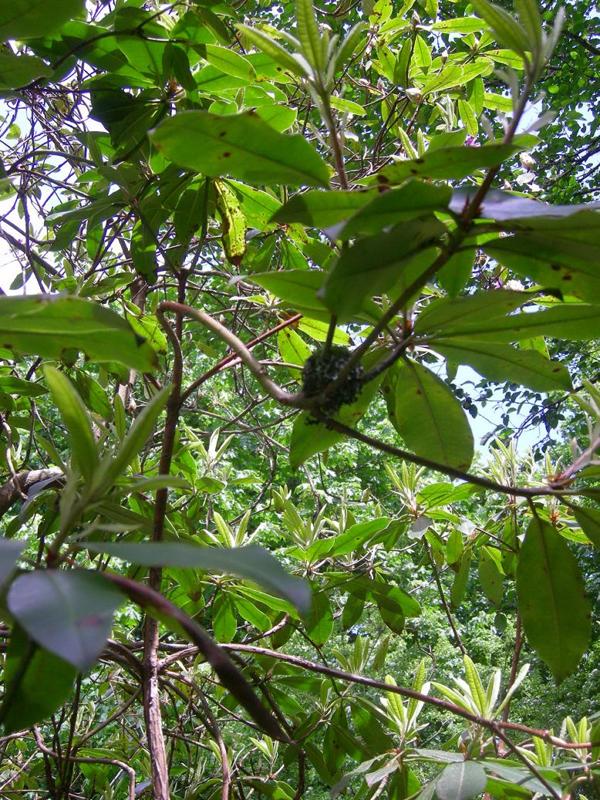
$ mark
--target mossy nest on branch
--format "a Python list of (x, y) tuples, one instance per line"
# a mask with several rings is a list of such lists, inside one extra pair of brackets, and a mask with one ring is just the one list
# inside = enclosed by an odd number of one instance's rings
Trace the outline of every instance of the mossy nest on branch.
[[(332, 346), (327, 349), (322, 347), (315, 351), (305, 362), (302, 375), (303, 381), (303, 392), (307, 398), (316, 398), (322, 395), (326, 387), (336, 379), (351, 357), (351, 352), (343, 346)], [(350, 369), (349, 373), (333, 392), (322, 397), (321, 401), (317, 404), (319, 410), (330, 415), (336, 412), (342, 405), (354, 402), (357, 398), (363, 386), (364, 368), (358, 363)]]

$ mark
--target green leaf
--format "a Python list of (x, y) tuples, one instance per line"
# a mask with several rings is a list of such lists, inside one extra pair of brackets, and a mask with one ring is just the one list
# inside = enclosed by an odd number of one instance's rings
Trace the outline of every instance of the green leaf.
[(449, 535), (446, 545), (446, 559), (449, 565), (456, 563), (460, 560), (464, 550), (463, 539), (462, 533), (457, 529), (453, 529)]
[(451, 591), (451, 604), (453, 609), (458, 608), (463, 601), (467, 586), (469, 577), (470, 567), (472, 556), (470, 550), (466, 550), (463, 554), (460, 560), (459, 568), (454, 580)]
[(25, 546), (25, 542), (16, 540), (11, 540), (0, 537), (0, 588), (10, 576), (16, 567), (16, 563), (21, 553)]
[(323, 592), (313, 593), (312, 609), (305, 620), (306, 632), (312, 642), (317, 645), (322, 645), (327, 642), (333, 630), (333, 614), (327, 594)]
[[(600, 316), (598, 306), (580, 303), (559, 304), (546, 310), (540, 310), (533, 313), (525, 312), (505, 317), (491, 317), (488, 321), (484, 320), (462, 323), (458, 317), (453, 323), (445, 323), (441, 333), (444, 339), (464, 337), (501, 342), (528, 340), (539, 335), (565, 339), (578, 340), (594, 339), (600, 337)], [(435, 335), (428, 335), (429, 342), (435, 341)], [(422, 334), (422, 329), (418, 321), (416, 326)]]
[[(519, 764), (519, 762), (506, 759), (495, 759), (489, 758), (481, 763), (488, 774), (497, 775), (511, 784), (510, 790), (520, 787), (528, 791), (527, 798), (533, 794), (537, 793), (544, 795), (548, 795), (548, 788), (525, 767)], [(542, 770), (541, 773), (552, 789), (559, 795), (561, 790), (559, 783), (550, 779), (550, 775), (557, 776), (556, 772), (551, 772), (548, 770)], [(509, 792), (506, 797), (512, 796)]]
[(389, 518), (384, 517), (353, 525), (343, 533), (315, 542), (305, 550), (305, 558), (312, 561), (326, 557), (331, 558), (350, 553), (358, 549), (389, 525)]
[(284, 223), (299, 222), (307, 226), (328, 228), (346, 220), (365, 205), (374, 194), (369, 191), (327, 191), (309, 190), (309, 191), (295, 195), (273, 215), (272, 222)]
[(562, 364), (551, 361), (535, 350), (517, 349), (507, 345), (488, 342), (480, 342), (466, 338), (459, 340), (450, 340), (438, 339), (435, 343), (435, 350), (443, 355), (453, 363), (471, 366), (483, 376), (498, 383), (513, 382), (540, 392), (561, 391), (569, 391), (572, 387), (568, 369)]
[(331, 314), (317, 296), (317, 291), (322, 285), (325, 278), (325, 273), (320, 271), (296, 269), (282, 271), (253, 274), (250, 279), (257, 284), (284, 302), (288, 308), (318, 320), (329, 321)]
[(484, 92), (484, 106), (489, 109), (507, 114), (512, 111), (512, 98), (501, 95), (488, 92)]
[(504, 592), (503, 587), (503, 573), (500, 561), (500, 554), (496, 549), (488, 547), (481, 547), (479, 550), (479, 579), (484, 592), (489, 601), (493, 604), (497, 606), (501, 604)]
[(352, 238), (357, 234), (371, 234), (376, 233), (389, 226), (397, 225), (399, 222), (429, 215), (435, 211), (442, 211), (447, 208), (451, 197), (451, 189), (447, 186), (438, 186), (416, 180), (409, 180), (402, 187), (381, 193), (377, 195), (350, 218), (341, 231), (340, 238), (344, 239)]
[(104, 647), (111, 630), (113, 613), (124, 600), (123, 595), (98, 573), (81, 570), (58, 571), (48, 569), (22, 574), (12, 583), (7, 596), (7, 604), (10, 612), (33, 640), (38, 644), (71, 664), (81, 671), (85, 671), (94, 663)]
[(252, 82), (256, 79), (256, 73), (251, 63), (245, 58), (236, 52), (227, 48), (218, 45), (206, 44), (206, 57), (209, 63), (224, 73)]
[(472, 461), (474, 449), (473, 435), (466, 416), (459, 402), (445, 383), (427, 368), (413, 361), (406, 361), (395, 366), (389, 374), (388, 384), (390, 392), (387, 397), (388, 405), (392, 410), (391, 421), (406, 443), (416, 454), (442, 464), (466, 471)]
[[(325, 279), (325, 273), (318, 270), (293, 269), (284, 271), (252, 274), (251, 280), (264, 288), (276, 297), (283, 301), (286, 307), (293, 311), (301, 313), (314, 321), (330, 323), (331, 313), (317, 295)], [(364, 301), (362, 312), (356, 315), (357, 319), (372, 321), (379, 317), (379, 307), (371, 301)]]
[(478, 125), (477, 116), (471, 104), (465, 100), (459, 99), (457, 104), (460, 117), (469, 135), (473, 136), (477, 136), (478, 132)]
[(72, 665), (46, 650), (38, 648), (19, 625), (15, 625), (12, 630), (7, 652), (3, 678), (5, 690), (0, 715), (6, 734), (27, 728), (46, 719), (69, 699), (77, 672)]
[(578, 524), (586, 535), (594, 545), (595, 547), (600, 548), (600, 510), (588, 507), (571, 505), (570, 507), (573, 512)]
[(486, 0), (471, 0), (471, 4), (476, 13), (486, 21), (497, 39), (498, 43), (522, 55), (532, 48), (532, 44), (529, 40), (526, 32), (512, 16), (502, 8)]
[(111, 486), (133, 460), (142, 450), (153, 430), (158, 417), (167, 403), (171, 390), (171, 386), (164, 386), (150, 401), (136, 418), (133, 424), (114, 454), (109, 453), (103, 458), (95, 475), (91, 491), (96, 494), (100, 494)]
[(98, 464), (98, 452), (89, 414), (81, 398), (69, 378), (54, 367), (47, 364), (44, 368), (44, 375), (53, 400), (58, 409), (69, 434), (69, 442), (75, 466), (88, 483), (90, 482)]
[(152, 372), (157, 364), (156, 355), (152, 347), (141, 337), (134, 332), (129, 323), (111, 310), (96, 303), (73, 296), (39, 295), (24, 297), (0, 297), (0, 341), (4, 347), (13, 349), (20, 353), (39, 355), (48, 358), (59, 359), (69, 351), (82, 351), (92, 362), (116, 362), (141, 372)]
[(219, 594), (215, 600), (213, 606), (213, 630), (214, 636), (217, 642), (231, 642), (235, 636), (237, 629), (237, 619), (232, 600), (227, 594)]
[(367, 112), (364, 107), (355, 102), (342, 97), (332, 96), (330, 99), (330, 105), (337, 110), (343, 113), (348, 113), (357, 116), (366, 116)]
[(446, 147), (427, 151), (423, 156), (416, 159), (398, 161), (391, 165), (383, 168), (378, 174), (379, 182), (393, 184), (401, 184), (408, 178), (415, 176), (428, 177), (438, 179), (460, 179), (468, 176), (478, 169), (496, 167), (523, 148), (516, 144), (507, 145), (503, 144), (490, 144), (479, 147)]
[(222, 238), (223, 248), (228, 261), (236, 267), (240, 264), (246, 251), (246, 221), (236, 194), (226, 182), (215, 180), (214, 185), (216, 196), (216, 205), (221, 218)]
[(392, 231), (361, 239), (343, 251), (328, 274), (322, 289), (318, 293), (329, 309), (343, 321), (350, 319), (361, 307), (364, 300), (389, 289), (399, 280), (403, 265), (407, 264), (410, 257), (441, 237), (446, 230), (445, 226), (434, 217), (426, 219), (410, 221), (399, 225)]
[(289, 601), (303, 613), (307, 612), (311, 603), (311, 594), (305, 582), (288, 574), (270, 552), (260, 547), (252, 546), (237, 548), (219, 548), (207, 547), (181, 542), (121, 542), (115, 543), (105, 542), (82, 542), (81, 546), (93, 552), (107, 553), (115, 557), (148, 567), (158, 567), (163, 566), (200, 569), (210, 572), (233, 574), (255, 582), (268, 591)]
[(315, 16), (312, 0), (295, 0), (295, 8), (298, 31), (298, 36), (303, 49), (303, 52), (308, 62), (315, 68), (317, 72), (321, 71), (325, 65), (326, 51), (326, 42), (320, 35)]
[(384, 605), (391, 611), (401, 611), (405, 617), (415, 617), (421, 615), (421, 606), (412, 596), (398, 586), (393, 585), (388, 577), (381, 580), (377, 580), (364, 577), (355, 578), (346, 587), (349, 592), (365, 595), (380, 606)]
[(515, 0), (514, 7), (518, 14), (519, 20), (522, 26), (527, 33), (530, 44), (530, 49), (537, 54), (541, 48), (543, 31), (541, 17), (537, 2), (537, 0)]
[(519, 554), (516, 578), (518, 603), (528, 641), (551, 670), (557, 681), (561, 681), (575, 670), (588, 644), (591, 632), (591, 605), (584, 592), (584, 585), (578, 564), (565, 541), (550, 524), (536, 517), (530, 523)]
[(346, 37), (341, 44), (336, 57), (336, 67), (341, 68), (345, 63), (354, 53), (357, 47), (363, 36), (367, 29), (367, 25), (364, 21), (360, 21), (351, 28)]
[(494, 66), (492, 60), (485, 58), (479, 58), (475, 62), (463, 65), (453, 64), (449, 64), (442, 69), (437, 75), (430, 75), (421, 88), (421, 92), (424, 97), (431, 93), (438, 92), (442, 92), (452, 87), (462, 86), (480, 75), (488, 75), (493, 72)]
[(361, 594), (349, 594), (343, 609), (342, 616), (342, 626), (344, 630), (347, 630), (359, 621), (362, 615), (365, 603), (365, 597)]
[(35, 80), (43, 77), (47, 77), (52, 74), (52, 70), (40, 59), (34, 56), (26, 55), (11, 55), (2, 53), (0, 56), (0, 89), (14, 89), (25, 86)]
[[(298, 323), (298, 328), (304, 333), (312, 339), (316, 341), (323, 342), (327, 341), (329, 326), (329, 322), (326, 323), (306, 317), (302, 317)], [(350, 337), (346, 331), (337, 326), (333, 336), (332, 343), (342, 345), (348, 347), (351, 343)]]
[(384, 623), (391, 631), (398, 635), (403, 634), (405, 623), (405, 617), (403, 612), (401, 606), (394, 603), (392, 598), (382, 595), (377, 595), (376, 600), (379, 612)]
[(417, 319), (414, 332), (420, 335), (434, 332), (443, 335), (446, 329), (453, 329), (457, 322), (467, 324), (502, 317), (531, 300), (531, 296), (525, 292), (518, 292), (506, 290), (494, 290), (496, 291), (479, 292), (473, 295), (457, 298), (440, 298), (429, 303)]
[(432, 30), (451, 33), (467, 34), (487, 30), (487, 24), (481, 18), (470, 16), (472, 17), (458, 17), (436, 22), (430, 26)]
[(19, 378), (12, 375), (0, 375), (0, 392), (22, 396), (32, 397), (41, 395), (46, 393), (47, 389), (41, 384)]
[(271, 223), (271, 218), (280, 207), (280, 202), (268, 192), (260, 190), (237, 181), (232, 180), (227, 182), (235, 191), (240, 201), (241, 207), (249, 227), (255, 227), (261, 230), (270, 230), (274, 229), (275, 225)]
[(277, 131), (281, 133), (289, 129), (295, 122), (297, 118), (297, 109), (286, 106), (277, 104), (267, 104), (257, 107), (256, 112), (260, 118), (266, 122)]
[(464, 761), (450, 764), (444, 768), (436, 784), (435, 792), (439, 800), (468, 800), (479, 795), (484, 791), (487, 780), (484, 769), (479, 763), (471, 761)]
[(242, 24), (237, 24), (237, 28), (241, 31), (246, 39), (252, 44), (271, 58), (274, 62), (290, 72), (300, 77), (306, 77), (306, 71), (299, 61), (295, 58), (275, 40), (261, 31)]
[(237, 611), (241, 617), (262, 632), (269, 630), (272, 626), (271, 619), (254, 604), (245, 598), (236, 596), (234, 601)]
[(203, 111), (185, 111), (162, 122), (150, 135), (152, 143), (168, 158), (180, 166), (211, 176), (233, 176), (252, 183), (285, 183), (295, 185), (314, 185), (326, 187), (329, 181), (329, 171), (325, 163), (305, 138), (299, 135), (290, 136), (279, 133), (252, 111), (236, 115), (220, 116)]
[(286, 328), (278, 332), (277, 339), (279, 352), (284, 362), (295, 365), (302, 366), (307, 359), (311, 354), (311, 349), (304, 341), (301, 336), (289, 328)]
[(80, 15), (84, 6), (83, 0), (11, 0), (10, 4), (4, 2), (0, 8), (0, 42), (9, 39), (16, 39), (21, 40), (46, 36), (54, 31), (71, 19)]
[(471, 658), (465, 654), (463, 658), (466, 679), (473, 699), (480, 714), (485, 715), (487, 708), (487, 697), (480, 677), (476, 667)]
[(573, 295), (590, 302), (596, 302), (600, 294), (600, 277), (596, 265), (600, 259), (600, 240), (594, 241), (578, 238), (576, 234), (562, 236), (558, 221), (554, 221), (556, 228), (552, 231), (535, 231), (518, 233), (514, 235), (488, 241), (483, 246), (485, 252), (518, 274), (532, 279), (548, 289), (557, 289), (568, 295)]
[(456, 297), (466, 286), (470, 280), (474, 264), (476, 263), (476, 249), (466, 249), (457, 251), (450, 257), (446, 263), (437, 273), (437, 278), (442, 287), (446, 290), (451, 298)]

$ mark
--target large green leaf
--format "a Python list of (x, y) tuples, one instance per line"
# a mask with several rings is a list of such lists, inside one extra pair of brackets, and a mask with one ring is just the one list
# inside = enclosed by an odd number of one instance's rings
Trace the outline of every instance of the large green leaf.
[(70, 19), (77, 16), (82, 12), (84, 4), (83, 0), (13, 0), (1, 4), (0, 9), (0, 40), (11, 39), (29, 39), (48, 35), (54, 31)]
[(206, 44), (206, 57), (209, 63), (224, 73), (252, 82), (256, 79), (256, 73), (251, 63), (245, 58), (233, 50), (218, 45)]
[(25, 542), (23, 541), (0, 538), (0, 588), (14, 570), (18, 559), (25, 546)]
[(46, 365), (44, 369), (45, 378), (53, 400), (58, 409), (69, 434), (69, 443), (75, 465), (86, 480), (90, 480), (98, 463), (98, 452), (90, 418), (86, 408), (80, 396), (67, 376), (52, 366)]
[(47, 393), (47, 389), (40, 383), (25, 380), (12, 375), (0, 375), (0, 392), (22, 396), (32, 397), (41, 395)]
[(102, 460), (92, 482), (92, 491), (97, 495), (111, 487), (114, 482), (141, 451), (152, 432), (159, 416), (167, 402), (171, 391), (171, 386), (164, 386), (147, 404), (143, 410), (137, 417), (129, 430), (118, 446), (114, 453), (107, 453)]
[(473, 458), (474, 448), (473, 436), (464, 410), (447, 385), (430, 370), (414, 361), (406, 361), (396, 365), (390, 372), (387, 385), (390, 390), (386, 395), (392, 423), (409, 447), (418, 455), (444, 465), (463, 470), (467, 470)]
[(472, 761), (462, 761), (454, 763), (447, 764), (436, 783), (435, 793), (439, 800), (466, 800), (481, 795), (485, 788), (487, 780), (485, 772), (481, 765)]
[(93, 362), (117, 362), (142, 372), (151, 372), (157, 364), (156, 354), (148, 342), (134, 332), (129, 323), (108, 308), (78, 297), (41, 295), (24, 297), (0, 297), (0, 344), (19, 353), (31, 354), (58, 359), (81, 351)]
[(436, 339), (435, 349), (454, 363), (471, 366), (484, 377), (499, 383), (512, 382), (526, 386), (536, 391), (545, 392), (560, 390), (570, 390), (572, 386), (568, 370), (564, 365), (549, 360), (536, 350), (526, 349), (517, 349), (508, 345), (489, 342), (479, 342), (466, 337), (459, 340), (447, 339)]
[(400, 279), (400, 274), (411, 256), (440, 238), (446, 231), (445, 226), (433, 217), (426, 219), (406, 222), (389, 232), (358, 240), (354, 245), (344, 250), (330, 271), (319, 294), (323, 299), (329, 309), (342, 320), (350, 319), (361, 307), (365, 299), (386, 291)]
[(317, 296), (317, 292), (322, 285), (325, 278), (325, 273), (317, 270), (310, 270), (297, 269), (253, 274), (250, 279), (285, 303), (288, 308), (318, 320), (328, 321), (331, 315), (324, 304)]
[(261, 31), (239, 23), (237, 27), (242, 33), (244, 38), (272, 59), (274, 63), (279, 65), (292, 74), (302, 77), (306, 77), (306, 71), (300, 60), (291, 55), (281, 44), (271, 37)]
[(389, 226), (397, 225), (401, 221), (430, 214), (435, 211), (441, 211), (447, 208), (451, 195), (451, 189), (447, 186), (440, 186), (416, 180), (409, 180), (401, 187), (378, 194), (371, 201), (352, 216), (342, 229), (341, 238), (349, 238), (359, 234), (373, 234)]
[(333, 630), (333, 615), (331, 605), (328, 596), (325, 592), (318, 592), (313, 595), (313, 602), (311, 610), (305, 621), (306, 627), (306, 631), (312, 642), (317, 645), (322, 645), (326, 643), (330, 636)]
[(498, 607), (502, 601), (503, 595), (503, 575), (501, 564), (500, 552), (494, 548), (488, 547), (481, 547), (479, 550), (479, 579), (484, 592), (489, 601)]
[(389, 525), (389, 518), (383, 517), (352, 525), (344, 532), (328, 538), (319, 540), (308, 547), (305, 552), (305, 558), (312, 561), (325, 557), (332, 558), (352, 552), (358, 549)]
[[(326, 276), (324, 272), (317, 270), (291, 269), (283, 271), (252, 274), (250, 280), (262, 287), (284, 302), (289, 309), (300, 313), (314, 320), (329, 322), (331, 313), (318, 295)], [(367, 319), (373, 321), (379, 317), (379, 308), (371, 301), (366, 299), (358, 307), (365, 310), (357, 314), (357, 318)]]
[(380, 182), (392, 184), (400, 184), (410, 177), (419, 176), (441, 179), (460, 179), (468, 176), (478, 169), (497, 166), (521, 149), (519, 145), (490, 144), (480, 147), (448, 147), (426, 152), (423, 156), (416, 159), (399, 161), (389, 166), (384, 167), (378, 174)]
[(39, 570), (20, 575), (11, 585), (7, 597), (9, 611), (35, 642), (71, 664), (81, 671), (88, 669), (95, 661), (104, 647), (111, 630), (113, 613), (124, 600), (123, 595), (98, 573), (81, 570), (60, 571), (56, 570)]
[(220, 116), (203, 111), (183, 111), (160, 124), (151, 134), (152, 143), (171, 160), (180, 166), (211, 176), (233, 176), (252, 183), (285, 183), (295, 185), (327, 186), (329, 181), (328, 167), (303, 136), (280, 134), (254, 112), (246, 112), (238, 115)]
[(531, 645), (550, 669), (559, 682), (574, 671), (588, 644), (591, 632), (591, 605), (585, 594), (582, 576), (576, 560), (565, 541), (549, 523), (534, 517), (529, 526), (519, 554), (516, 578), (518, 602), (525, 632)]
[(557, 289), (566, 295), (573, 295), (590, 302), (596, 302), (600, 296), (600, 276), (598, 272), (597, 265), (600, 260), (600, 240), (595, 242), (588, 238), (580, 240), (575, 237), (561, 237), (559, 233), (542, 231), (536, 232), (519, 232), (514, 235), (488, 241), (483, 246), (485, 252), (518, 274), (532, 279), (548, 289)]
[(581, 506), (571, 506), (573, 512), (578, 524), (586, 535), (594, 545), (596, 547), (600, 548), (600, 509)]
[(3, 675), (4, 689), (3, 703), (0, 709), (0, 714), (6, 734), (29, 727), (47, 718), (67, 701), (71, 693), (76, 675), (76, 670), (71, 664), (48, 651), (37, 647), (18, 624), (12, 628)]
[[(559, 305), (532, 313), (524, 312), (504, 317), (496, 316), (486, 319), (462, 322), (458, 317), (454, 322), (440, 326), (439, 334), (446, 340), (450, 337), (464, 337), (501, 342), (515, 342), (530, 339), (540, 335), (550, 337), (577, 340), (594, 339), (600, 337), (600, 306), (580, 303), (568, 303)], [(428, 335), (428, 339), (433, 342), (437, 336)], [(418, 322), (415, 328), (422, 332)]]
[(475, 78), (481, 75), (489, 75), (494, 69), (494, 64), (489, 58), (478, 58), (474, 62), (467, 64), (447, 64), (436, 74), (428, 75), (426, 80), (420, 88), (423, 96), (433, 93), (438, 93), (453, 87), (463, 86)]
[(531, 300), (531, 295), (525, 292), (519, 292), (507, 290), (496, 290), (476, 293), (465, 297), (453, 298), (440, 298), (430, 302), (416, 320), (414, 328), (416, 334), (427, 334), (432, 332), (443, 334), (446, 329), (453, 329), (457, 323), (468, 324), (502, 317)]
[(84, 546), (93, 552), (105, 553), (138, 564), (151, 567), (163, 566), (200, 569), (210, 572), (234, 574), (259, 584), (266, 590), (286, 599), (304, 613), (310, 608), (311, 598), (309, 587), (303, 581), (290, 575), (284, 571), (279, 562), (265, 549), (255, 546), (236, 548), (222, 548), (204, 547), (182, 542), (152, 542), (136, 543), (120, 542), (116, 543), (86, 542)]
[(235, 191), (237, 195), (248, 226), (257, 228), (260, 230), (272, 230), (277, 226), (270, 221), (276, 211), (280, 208), (280, 204), (278, 200), (270, 194), (265, 191), (260, 190), (237, 181), (231, 180), (227, 182)]
[(327, 191), (309, 190), (309, 191), (295, 195), (273, 215), (273, 221), (283, 223), (298, 222), (308, 226), (327, 228), (350, 218), (357, 210), (362, 208), (373, 196), (373, 191)]
[(0, 89), (12, 89), (22, 87), (41, 77), (48, 77), (53, 72), (42, 60), (34, 56), (24, 55), (14, 56), (16, 55), (0, 54)]
[[(488, 774), (495, 775), (510, 783), (510, 788), (506, 795), (502, 794), (498, 796), (512, 797), (512, 791), (520, 787), (528, 793), (523, 797), (531, 797), (532, 792), (547, 796), (548, 791), (547, 786), (518, 761), (506, 759), (498, 759), (488, 758), (481, 763)], [(559, 796), (562, 789), (556, 779), (558, 774), (553, 770), (543, 769), (538, 768), (539, 772), (545, 778), (545, 782), (551, 786)], [(550, 776), (555, 777), (553, 781)]]

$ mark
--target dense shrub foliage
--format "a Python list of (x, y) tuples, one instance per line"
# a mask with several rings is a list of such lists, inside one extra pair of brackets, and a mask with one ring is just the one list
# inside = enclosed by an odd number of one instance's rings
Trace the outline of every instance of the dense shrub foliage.
[(337, 3), (102, 0), (14, 0), (0, 6), (0, 176), (2, 271), (0, 305), (0, 659), (0, 796), (10, 798), (215, 798), (449, 800), (596, 797), (600, 751), (598, 607), (600, 527), (598, 345), (600, 330), (600, 216), (594, 194), (598, 151), (598, 40), (589, 4), (515, 0), (514, 8), (481, 0), (341, 0)]

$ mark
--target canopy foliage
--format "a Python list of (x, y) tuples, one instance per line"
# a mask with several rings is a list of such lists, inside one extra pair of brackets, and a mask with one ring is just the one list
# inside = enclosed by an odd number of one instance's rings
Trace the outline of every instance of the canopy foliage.
[(599, 753), (597, 604), (600, 536), (598, 341), (600, 337), (600, 215), (595, 197), (598, 142), (598, 41), (589, 4), (426, 0), (261, 1), (15, 0), (0, 7), (0, 185), (3, 274), (0, 301), (0, 511), (1, 793), (5, 797), (98, 798), (354, 798), (402, 800), (595, 796)]

